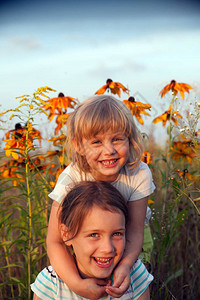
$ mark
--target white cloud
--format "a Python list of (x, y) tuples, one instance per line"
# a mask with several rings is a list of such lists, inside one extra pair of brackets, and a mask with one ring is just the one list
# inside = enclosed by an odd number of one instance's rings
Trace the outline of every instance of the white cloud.
[(20, 36), (16, 36), (10, 40), (11, 46), (15, 48), (11, 50), (20, 51), (20, 50), (24, 51), (32, 51), (36, 49), (39, 49), (41, 46), (40, 42), (33, 38), (28, 36), (24, 37)]

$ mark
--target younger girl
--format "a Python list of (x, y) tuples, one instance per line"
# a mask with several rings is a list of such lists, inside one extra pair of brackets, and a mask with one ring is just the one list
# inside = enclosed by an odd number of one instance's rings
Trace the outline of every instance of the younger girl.
[[(63, 202), (60, 213), (60, 228), (62, 239), (69, 249), (73, 250), (74, 259), (81, 277), (86, 278), (94, 277), (103, 281), (105, 286), (100, 286), (102, 292), (106, 292), (106, 282), (109, 280), (113, 270), (119, 262), (123, 254), (125, 246), (125, 229), (128, 213), (128, 209), (126, 201), (116, 188), (107, 182), (93, 181), (88, 182), (82, 182), (78, 184), (68, 193)], [(72, 292), (69, 288), (58, 276), (51, 266), (46, 268), (40, 273), (31, 287), (34, 293), (34, 300), (39, 299), (84, 299)], [(152, 281), (152, 277), (147, 271), (145, 267), (138, 259), (134, 266), (130, 270), (131, 284), (127, 291), (121, 299), (133, 299), (150, 300), (148, 285)], [(108, 295), (103, 299), (112, 299)]]
[(113, 285), (106, 291), (113, 297), (120, 297), (127, 289), (130, 283), (130, 269), (139, 256), (142, 248), (144, 232), (144, 225), (147, 208), (148, 197), (154, 190), (151, 173), (147, 165), (141, 161), (142, 148), (140, 142), (139, 136), (129, 109), (120, 101), (111, 96), (105, 95), (95, 96), (81, 103), (70, 116), (68, 120), (67, 132), (69, 147), (71, 150), (72, 163), (66, 168), (60, 176), (54, 189), (49, 196), (54, 200), (51, 211), (47, 237), (47, 251), (51, 264), (62, 279), (71, 290), (83, 297), (94, 299), (102, 298), (102, 291), (97, 281), (93, 279), (81, 279), (81, 278), (69, 253), (63, 245), (58, 228), (58, 219), (57, 214), (59, 205), (70, 188), (70, 184), (84, 180), (99, 180), (109, 182), (118, 189), (128, 202), (129, 220), (126, 237), (127, 241), (125, 250), (121, 260), (114, 272), (114, 277)]

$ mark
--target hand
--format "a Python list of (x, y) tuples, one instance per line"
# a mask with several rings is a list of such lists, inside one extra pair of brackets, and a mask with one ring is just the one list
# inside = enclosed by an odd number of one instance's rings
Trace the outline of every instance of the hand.
[(130, 267), (124, 264), (120, 264), (115, 270), (113, 275), (114, 279), (113, 286), (107, 285), (105, 291), (111, 296), (116, 298), (120, 298), (126, 291), (130, 285)]
[(103, 297), (107, 295), (106, 290), (106, 285), (109, 284), (110, 284), (108, 280), (99, 279), (91, 278), (86, 278), (88, 279), (83, 279), (81, 284), (79, 284), (79, 289), (75, 292), (82, 297), (87, 298), (91, 300), (96, 300)]

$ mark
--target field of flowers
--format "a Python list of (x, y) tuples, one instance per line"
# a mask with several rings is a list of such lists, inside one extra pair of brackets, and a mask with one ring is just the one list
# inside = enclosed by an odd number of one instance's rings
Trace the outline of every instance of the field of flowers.
[[(47, 258), (45, 241), (46, 237), (48, 220), (51, 204), (48, 194), (54, 186), (60, 173), (70, 162), (66, 149), (66, 124), (69, 114), (79, 103), (78, 99), (60, 93), (54, 99), (48, 96), (49, 92), (57, 92), (49, 87), (43, 87), (38, 89), (31, 95), (24, 95), (18, 98), (19, 104), (16, 108), (0, 113), (0, 126), (5, 129), (4, 116), (16, 117), (18, 121), (13, 129), (7, 131), (3, 138), (3, 146), (0, 151), (0, 299), (32, 299), (30, 285), (34, 280), (41, 269), (49, 263)], [(164, 87), (159, 94), (163, 101), (168, 101), (169, 108), (159, 116), (153, 119), (153, 123), (161, 122), (167, 133), (167, 140), (164, 146), (156, 143), (153, 134), (147, 136), (141, 132), (144, 144), (144, 150), (142, 160), (146, 162), (151, 169), (157, 189), (150, 199), (149, 204), (152, 210), (151, 228), (154, 244), (150, 267), (155, 279), (151, 286), (151, 298), (155, 300), (166, 300), (170, 299), (185, 300), (195, 300), (200, 299), (200, 203), (200, 104), (193, 94), (193, 86), (173, 80)], [(151, 117), (151, 105), (137, 101), (130, 95), (130, 91), (122, 84), (109, 79), (95, 94), (111, 93), (118, 96), (127, 105), (136, 121), (142, 126), (144, 122), (143, 115)], [(53, 138), (49, 139), (49, 151), (44, 150), (42, 132), (34, 124), (37, 115), (42, 115), (55, 125)], [(189, 105), (189, 109), (181, 111), (185, 101), (186, 94)]]

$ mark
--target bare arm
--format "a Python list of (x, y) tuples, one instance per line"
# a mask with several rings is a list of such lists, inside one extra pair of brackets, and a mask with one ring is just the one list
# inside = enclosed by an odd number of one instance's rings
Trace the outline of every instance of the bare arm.
[(114, 297), (121, 297), (128, 288), (130, 284), (130, 269), (134, 264), (138, 257), (141, 251), (143, 243), (144, 233), (144, 224), (146, 213), (147, 206), (148, 202), (148, 197), (146, 197), (136, 201), (130, 201), (128, 204), (129, 217), (129, 221), (126, 228), (126, 246), (123, 257), (114, 272), (114, 283), (112, 287), (107, 287), (106, 292)]
[(41, 298), (39, 298), (34, 292), (33, 299), (34, 300), (41, 300)]
[(144, 225), (146, 213), (148, 202), (148, 197), (146, 197), (135, 201), (131, 201), (128, 203), (129, 217), (129, 221), (127, 225), (126, 238), (126, 246), (123, 258), (120, 264), (124, 263), (129, 265), (130, 269), (132, 267), (134, 263), (137, 259), (142, 249), (143, 242), (144, 236)]
[(60, 278), (64, 281), (71, 290), (83, 297), (93, 299), (97, 299), (103, 296), (105, 292), (105, 287), (99, 286), (107, 283), (103, 280), (89, 279), (82, 279), (80, 276), (72, 256), (65, 245), (61, 237), (59, 226), (58, 214), (59, 210), (59, 205), (55, 200), (52, 205), (50, 216), (48, 229), (47, 236), (47, 253), (49, 257), (51, 264)]
[[(69, 286), (70, 284), (72, 277), (74, 281), (79, 280), (80, 278), (78, 271), (76, 273), (76, 267), (72, 257), (67, 248), (63, 242), (60, 232), (59, 227), (58, 215), (59, 211), (59, 205), (55, 200), (52, 205), (49, 221), (47, 236), (47, 253), (49, 257), (51, 265), (52, 265), (56, 272), (62, 279), (65, 283), (66, 281)], [(71, 276), (70, 271), (65, 271), (70, 269), (74, 269), (73, 276), (74, 277)], [(70, 276), (67, 275), (70, 274)], [(64, 272), (62, 271), (65, 270)]]

